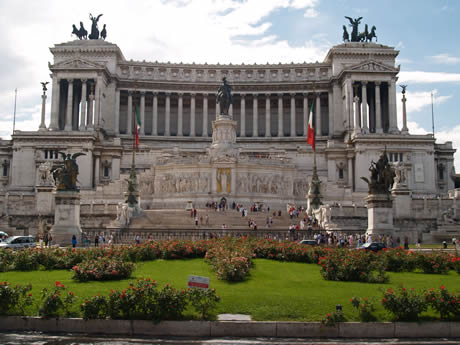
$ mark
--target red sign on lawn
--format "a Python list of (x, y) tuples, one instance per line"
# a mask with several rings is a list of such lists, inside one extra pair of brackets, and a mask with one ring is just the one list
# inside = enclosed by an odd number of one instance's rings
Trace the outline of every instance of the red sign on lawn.
[(187, 284), (189, 288), (195, 288), (208, 289), (210, 280), (208, 277), (203, 277), (199, 276), (189, 275), (188, 282), (188, 284)]

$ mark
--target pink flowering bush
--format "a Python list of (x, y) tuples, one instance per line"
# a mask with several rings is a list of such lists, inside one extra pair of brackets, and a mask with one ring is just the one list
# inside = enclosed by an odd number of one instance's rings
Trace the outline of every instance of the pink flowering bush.
[(381, 302), (382, 306), (388, 311), (393, 314), (396, 320), (412, 321), (417, 320), (419, 316), (422, 312), (426, 311), (428, 306), (424, 296), (418, 293), (414, 288), (408, 289), (404, 288), (402, 285), (393, 291), (392, 287), (385, 291)]
[(72, 291), (67, 291), (67, 288), (63, 284), (58, 281), (56, 281), (53, 289), (49, 289), (45, 288), (41, 291), (41, 303), (39, 309), (39, 315), (43, 318), (50, 318), (54, 317), (57, 318), (60, 316), (70, 317), (75, 316), (75, 311), (73, 311), (73, 305), (77, 299), (75, 295)]
[(447, 319), (456, 318), (460, 317), (460, 294), (449, 293), (447, 289), (442, 285), (438, 291), (431, 289), (425, 293), (425, 300), (433, 309), (437, 310), (440, 314), (441, 319)]
[(453, 256), (448, 253), (440, 251), (436, 251), (438, 252), (434, 252), (427, 254), (420, 254), (417, 259), (418, 263), (418, 267), (423, 270), (424, 273), (431, 274), (445, 274), (449, 271), (451, 263)]
[(99, 281), (108, 280), (116, 280), (125, 279), (130, 277), (135, 268), (135, 263), (127, 262), (121, 260), (104, 258), (100, 258), (98, 259), (85, 261), (77, 265), (72, 268), (74, 274), (72, 278), (79, 281), (86, 281), (95, 280)]
[(324, 279), (328, 280), (343, 281), (353, 281), (379, 283), (388, 281), (388, 277), (385, 273), (384, 267), (373, 252), (361, 250), (336, 249), (331, 251), (325, 256), (319, 258), (319, 264), (321, 267), (321, 273)]
[(252, 265), (251, 259), (253, 255), (253, 250), (246, 241), (239, 239), (225, 238), (223, 239), (216, 240), (215, 244), (209, 248), (206, 254), (205, 259), (212, 265), (218, 279), (232, 281), (242, 281), (248, 276)]
[(32, 288), (32, 284), (24, 285), (17, 285), (13, 286), (5, 281), (0, 283), (0, 315), (24, 315), (24, 311), (25, 307), (31, 304), (32, 300), (32, 295), (30, 292)]

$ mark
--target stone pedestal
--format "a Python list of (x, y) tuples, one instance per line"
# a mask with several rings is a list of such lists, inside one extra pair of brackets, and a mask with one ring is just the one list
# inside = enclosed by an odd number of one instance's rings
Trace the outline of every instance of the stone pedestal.
[(394, 206), (394, 213), (396, 218), (406, 218), (411, 216), (412, 206), (412, 199), (410, 190), (407, 188), (399, 188), (397, 189), (393, 189), (391, 194), (392, 194)]
[(367, 234), (374, 235), (392, 235), (394, 230), (393, 219), (392, 199), (390, 194), (370, 194), (366, 199), (367, 203), (368, 213), (368, 225)]
[(71, 245), (72, 237), (74, 235), (76, 236), (78, 245), (81, 244), (81, 235), (82, 233), (80, 225), (80, 193), (76, 191), (57, 191), (53, 193), (55, 198), (55, 217), (54, 224), (51, 230), (51, 233), (53, 238), (53, 242), (63, 246)]
[(237, 158), (238, 154), (238, 150), (236, 147), (236, 130), (237, 122), (230, 119), (230, 117), (225, 115), (219, 115), (216, 120), (212, 122), (213, 131), (212, 136), (212, 143), (209, 151), (212, 161), (227, 160), (233, 160)]
[(53, 209), (53, 204), (54, 198), (53, 194), (54, 186), (37, 186), (35, 187), (36, 191), (36, 210), (39, 215), (52, 215)]

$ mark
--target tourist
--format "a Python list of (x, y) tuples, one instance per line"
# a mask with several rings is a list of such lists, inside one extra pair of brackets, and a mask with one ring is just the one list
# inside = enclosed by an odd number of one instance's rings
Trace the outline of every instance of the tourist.
[(404, 249), (408, 250), (409, 248), (409, 244), (408, 246), (409, 241), (407, 236), (405, 236), (404, 239)]
[(95, 247), (98, 247), (99, 245), (99, 235), (96, 234), (95, 236), (94, 243)]
[(208, 225), (209, 225), (209, 217), (208, 213), (206, 213), (205, 218), (205, 224)]
[(75, 248), (77, 244), (77, 240), (75, 235), (73, 235), (72, 238), (72, 247)]
[(421, 246), (421, 240), (419, 237), (417, 240), (417, 245), (416, 243), (417, 248), (419, 248), (420, 250)]
[(49, 237), (48, 239), (48, 234), (46, 231), (44, 238), (45, 247), (48, 247)]
[(195, 224), (196, 229), (198, 226), (198, 218), (199, 217), (195, 216), (194, 220)]
[(137, 234), (135, 240), (136, 244), (140, 244), (141, 240), (140, 242), (140, 238), (139, 234)]
[(53, 240), (51, 233), (48, 233), (48, 247), (51, 247), (52, 243), (52, 238)]
[(447, 242), (445, 241), (442, 242), (442, 247), (443, 249), (447, 249)]
[(88, 248), (90, 244), (90, 240), (88, 236), (86, 234), (84, 239), (85, 245), (85, 247)]
[(43, 248), (43, 238), (41, 234), (39, 234), (38, 238), (39, 236), (39, 244), (40, 248)]

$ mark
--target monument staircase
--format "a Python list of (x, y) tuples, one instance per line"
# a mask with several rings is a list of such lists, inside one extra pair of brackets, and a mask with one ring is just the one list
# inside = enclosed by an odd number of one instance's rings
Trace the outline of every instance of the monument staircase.
[[(148, 229), (155, 230), (172, 230), (213, 229), (220, 230), (224, 223), (228, 229), (233, 229), (248, 230), (248, 218), (256, 222), (258, 230), (266, 229), (266, 221), (267, 217), (272, 216), (273, 222), (269, 228), (275, 230), (278, 229), (287, 230), (291, 224), (298, 225), (302, 217), (291, 219), (286, 211), (283, 209), (281, 217), (272, 215), (274, 211), (266, 212), (252, 212), (248, 211), (248, 217), (242, 217), (241, 213), (231, 209), (220, 212), (212, 209), (197, 209), (198, 226), (195, 226), (194, 218), (190, 216), (190, 211), (174, 209), (163, 209), (159, 210), (143, 210), (143, 216), (132, 218), (129, 226), (128, 231), (132, 231)], [(206, 225), (206, 213), (210, 219)]]

